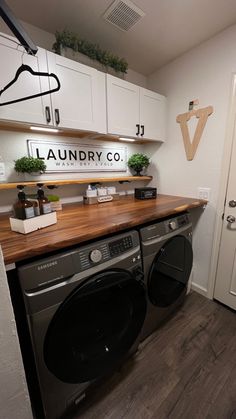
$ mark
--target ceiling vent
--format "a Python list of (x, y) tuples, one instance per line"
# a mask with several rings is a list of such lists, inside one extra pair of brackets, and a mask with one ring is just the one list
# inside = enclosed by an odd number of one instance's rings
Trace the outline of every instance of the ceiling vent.
[(133, 3), (129, 0), (115, 0), (107, 10), (103, 16), (106, 21), (123, 31), (127, 31), (132, 28), (135, 24), (139, 22), (141, 18), (145, 16), (145, 13)]

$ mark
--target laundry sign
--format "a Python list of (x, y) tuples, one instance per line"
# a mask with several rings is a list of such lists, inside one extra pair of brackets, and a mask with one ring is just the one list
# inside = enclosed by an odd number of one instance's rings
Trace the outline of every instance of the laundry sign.
[(29, 155), (43, 160), (47, 167), (46, 173), (53, 172), (76, 172), (119, 171), (127, 171), (127, 147), (122, 146), (114, 147), (73, 143), (66, 143), (50, 141), (28, 140), (28, 151)]

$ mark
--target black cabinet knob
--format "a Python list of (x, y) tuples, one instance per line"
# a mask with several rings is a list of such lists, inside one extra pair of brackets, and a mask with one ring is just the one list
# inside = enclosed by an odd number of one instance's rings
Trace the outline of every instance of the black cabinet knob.
[(45, 114), (47, 123), (50, 123), (51, 121), (50, 107), (48, 106), (46, 106), (45, 109)]
[(58, 126), (60, 123), (60, 118), (59, 109), (55, 109), (55, 121)]

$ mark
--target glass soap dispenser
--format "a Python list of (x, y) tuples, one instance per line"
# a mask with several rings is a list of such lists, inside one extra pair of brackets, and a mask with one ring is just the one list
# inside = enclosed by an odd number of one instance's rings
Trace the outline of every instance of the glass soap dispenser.
[(27, 219), (32, 218), (35, 216), (33, 204), (32, 202), (26, 199), (26, 196), (24, 190), (23, 192), (24, 186), (22, 185), (16, 185), (19, 190), (18, 196), (18, 200), (14, 203), (13, 208), (15, 218), (24, 220)]
[(42, 183), (38, 183), (37, 186), (38, 186), (37, 197), (39, 204), (40, 214), (47, 214), (52, 212), (51, 205), (47, 197), (45, 197), (43, 189), (42, 190), (43, 185)]

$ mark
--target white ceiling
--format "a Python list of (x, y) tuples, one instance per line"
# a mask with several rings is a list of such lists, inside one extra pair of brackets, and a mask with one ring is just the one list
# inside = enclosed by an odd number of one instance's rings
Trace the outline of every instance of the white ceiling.
[(188, 50), (211, 37), (236, 22), (236, 0), (134, 0), (135, 4), (145, 12), (145, 16), (132, 28), (127, 32), (123, 32), (105, 21), (101, 16), (114, 0), (5, 0), (17, 18), (22, 20), (54, 34), (56, 30), (60, 31), (66, 28), (77, 33), (83, 38), (100, 44), (101, 48), (106, 49), (128, 60), (129, 67), (145, 75), (149, 75), (162, 66)]

